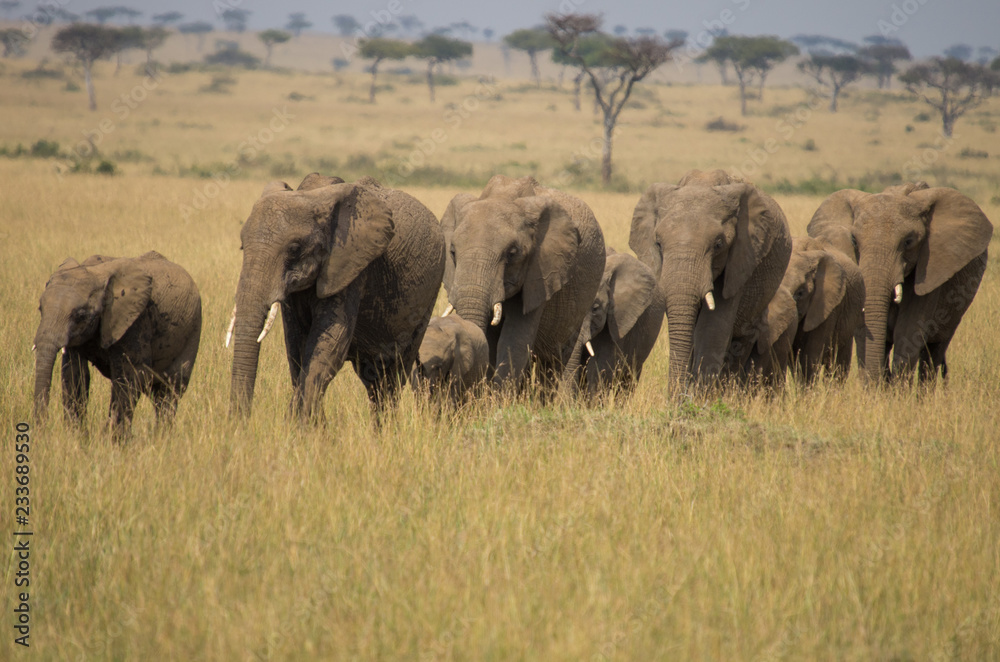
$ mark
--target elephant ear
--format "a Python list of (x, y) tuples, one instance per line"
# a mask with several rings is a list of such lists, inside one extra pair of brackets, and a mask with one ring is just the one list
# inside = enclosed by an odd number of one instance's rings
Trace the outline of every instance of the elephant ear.
[(813, 330), (826, 320), (843, 299), (847, 289), (847, 277), (843, 267), (839, 264), (829, 252), (823, 251), (818, 261), (814, 281), (814, 289), (804, 319), (803, 331), (808, 332)]
[(786, 287), (780, 286), (758, 322), (757, 352), (762, 355), (767, 353), (787, 330), (798, 323), (798, 311), (796, 303), (792, 295)]
[(650, 268), (653, 272), (654, 276), (658, 276), (661, 268), (661, 257), (655, 248), (656, 237), (655, 233), (658, 216), (658, 209), (661, 205), (663, 198), (680, 187), (664, 183), (653, 183), (641, 197), (634, 210), (630, 230), (629, 245), (641, 262)]
[(374, 260), (383, 254), (394, 235), (394, 226), (390, 209), (373, 193), (353, 184), (342, 183), (297, 193), (306, 198), (313, 206), (313, 212), (318, 223), (328, 228), (330, 239), (330, 252), (320, 270), (316, 284), (317, 294), (321, 299), (333, 296), (347, 287)]
[(467, 193), (454, 196), (441, 219), (441, 228), (444, 236), (445, 250), (445, 271), (443, 277), (443, 282), (447, 293), (452, 290), (455, 268), (455, 263), (451, 253), (451, 240), (458, 223), (458, 219), (462, 208), (468, 203), (475, 200), (477, 196)]
[(624, 264), (615, 269), (610, 282), (608, 327), (613, 338), (618, 342), (629, 333), (639, 318), (651, 305), (656, 295), (657, 282), (655, 277), (645, 266), (636, 261), (630, 265)]
[(263, 190), (260, 197), (268, 196), (277, 193), (287, 192), (292, 190), (290, 186), (286, 182), (278, 180), (275, 180), (268, 183)]
[(80, 266), (80, 263), (72, 257), (68, 257), (59, 265), (56, 271), (61, 271), (66, 270)]
[[(302, 191), (312, 190), (326, 186), (345, 183), (343, 179), (338, 177), (321, 175), (314, 171), (306, 176), (299, 185), (297, 190)], [(287, 190), (292, 190), (285, 184)], [(278, 183), (284, 184), (283, 181)]]
[(529, 257), (522, 290), (523, 312), (527, 314), (540, 307), (566, 284), (575, 261), (580, 241), (579, 232), (574, 221), (565, 208), (549, 196), (533, 196), (518, 199), (514, 202), (522, 211), (529, 225), (534, 225), (534, 251)]
[(127, 266), (113, 272), (107, 281), (100, 325), (101, 347), (105, 349), (118, 342), (148, 306), (152, 291), (152, 276), (141, 271)]
[(909, 196), (927, 205), (930, 217), (925, 241), (921, 245), (915, 269), (915, 293), (919, 296), (925, 295), (939, 287), (987, 249), (994, 227), (979, 206), (968, 197), (951, 188), (936, 187), (913, 191)]
[(859, 190), (851, 189), (843, 189), (832, 194), (825, 199), (814, 213), (807, 227), (808, 236), (816, 238), (838, 250), (857, 262), (857, 258), (851, 229), (854, 222), (855, 210), (855, 205), (869, 194)]
[(774, 201), (751, 184), (739, 183), (714, 187), (722, 196), (724, 200), (732, 200), (734, 205), (738, 205), (736, 220), (736, 235), (730, 247), (724, 273), (723, 297), (727, 299), (732, 298), (745, 287), (751, 275), (770, 250), (775, 239), (783, 231), (784, 235), (788, 236), (787, 223), (783, 213)]

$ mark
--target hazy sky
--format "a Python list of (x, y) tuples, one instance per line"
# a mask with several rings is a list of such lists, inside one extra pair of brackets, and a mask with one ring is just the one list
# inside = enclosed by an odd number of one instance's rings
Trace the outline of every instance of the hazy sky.
[[(630, 28), (685, 29), (694, 37), (713, 24), (725, 23), (731, 34), (777, 34), (785, 38), (798, 34), (822, 34), (858, 42), (863, 37), (891, 28), (886, 34), (903, 40), (917, 57), (939, 54), (950, 45), (961, 43), (1000, 49), (1000, 0), (707, 0), (700, 2), (617, 0), (495, 0), (479, 3), (457, 0), (358, 0), (351, 2), (325, 2), (321, 0), (290, 0), (283, 2), (266, 2), (262, 0), (172, 0), (168, 2), (145, 0), (53, 0), (75, 14), (97, 7), (123, 4), (144, 11), (146, 22), (151, 15), (174, 9), (185, 13), (185, 21), (208, 20), (221, 26), (218, 16), (226, 6), (250, 10), (249, 30), (283, 26), (290, 12), (303, 11), (316, 31), (333, 32), (332, 15), (349, 14), (363, 21), (391, 12), (416, 15), (430, 28), (465, 20), (479, 28), (492, 28), (498, 35), (539, 23), (546, 12), (574, 11), (604, 14), (606, 30), (621, 23)], [(34, 6), (34, 0), (22, 0), (24, 7)]]

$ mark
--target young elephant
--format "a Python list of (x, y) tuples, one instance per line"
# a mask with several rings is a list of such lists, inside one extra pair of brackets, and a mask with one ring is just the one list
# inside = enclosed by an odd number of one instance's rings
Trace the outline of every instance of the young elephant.
[(90, 388), (90, 362), (112, 382), (110, 418), (116, 437), (128, 432), (137, 398), (144, 393), (153, 400), (158, 421), (169, 422), (188, 384), (199, 347), (201, 326), (201, 299), (198, 289), (186, 271), (154, 251), (135, 258), (112, 258), (95, 255), (80, 263), (68, 258), (49, 279), (40, 300), (41, 319), (35, 338), (36, 357), (34, 403), (36, 418), (45, 417), (55, 357), (61, 351), (63, 400), (68, 419), (79, 420), (85, 413)]
[(643, 365), (655, 343), (662, 325), (666, 306), (664, 297), (657, 286), (656, 278), (650, 269), (633, 256), (617, 253), (609, 247), (604, 273), (594, 302), (583, 322), (574, 352), (578, 354), (581, 367), (577, 372), (575, 383), (583, 386), (590, 397), (594, 397), (600, 391), (614, 390), (629, 393), (641, 375)]
[(821, 367), (844, 378), (849, 371), (855, 332), (861, 321), (865, 295), (865, 285), (860, 269), (851, 259), (840, 251), (808, 236), (793, 239), (793, 251), (780, 288), (760, 320), (758, 340), (750, 360), (766, 381), (781, 382), (786, 369), (792, 364), (807, 383), (813, 380)]
[(432, 318), (425, 333), (411, 377), (412, 386), (416, 390), (427, 389), (431, 397), (435, 397), (446, 388), (452, 402), (457, 405), (463, 401), (468, 391), (485, 379), (489, 364), (489, 350), (485, 335), (480, 328), (456, 314)]

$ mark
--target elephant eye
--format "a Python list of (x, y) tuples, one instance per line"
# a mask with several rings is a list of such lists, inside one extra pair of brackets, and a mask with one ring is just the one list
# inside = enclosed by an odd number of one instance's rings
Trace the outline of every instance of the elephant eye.
[(83, 321), (87, 316), (87, 312), (83, 309), (75, 309), (71, 314), (72, 319), (77, 322)]
[(290, 258), (294, 259), (300, 257), (302, 253), (302, 245), (297, 242), (291, 243), (288, 248), (288, 254)]
[(598, 311), (600, 308), (600, 304), (599, 302), (595, 302), (592, 307), (593, 312), (594, 311)]
[(792, 297), (797, 301), (801, 300), (806, 294), (806, 291), (804, 287), (799, 287), (795, 292)]
[(915, 235), (910, 235), (905, 238), (903, 242), (903, 246), (904, 250), (909, 250), (915, 245), (917, 241)]
[(516, 246), (512, 246), (507, 252), (507, 254), (509, 258), (513, 258), (517, 256), (518, 252), (518, 248)]
[(718, 237), (715, 241), (712, 249), (716, 252), (720, 251), (724, 245), (724, 237)]

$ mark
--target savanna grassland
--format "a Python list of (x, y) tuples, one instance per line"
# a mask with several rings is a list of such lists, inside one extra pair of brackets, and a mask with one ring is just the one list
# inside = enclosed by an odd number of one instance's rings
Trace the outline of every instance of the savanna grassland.
[[(641, 190), (653, 181), (677, 181), (689, 168), (736, 168), (774, 194), (798, 235), (826, 193), (846, 185), (875, 190), (917, 174), (932, 184), (957, 186), (1000, 221), (1000, 104), (995, 100), (959, 121), (953, 141), (944, 141), (926, 107), (900, 93), (853, 88), (836, 115), (798, 86), (771, 88), (740, 118), (735, 87), (644, 84), (622, 116), (612, 191), (597, 186), (599, 124), (586, 97), (576, 113), (569, 90), (508, 80), (462, 80), (439, 87), (432, 105), (421, 77), (383, 76), (377, 105), (367, 104), (367, 75), (180, 71), (152, 81), (104, 62), (97, 71), (98, 112), (87, 112), (85, 94), (55, 75), (22, 77), (36, 62), (6, 62), (0, 72), (0, 247), (0, 297), (6, 311), (0, 329), (0, 415), (7, 439), (0, 457), (4, 530), (13, 530), (14, 425), (30, 419), (36, 303), (48, 276), (67, 256), (135, 255), (153, 248), (188, 269), (202, 291), (205, 323), (194, 378), (170, 431), (154, 431), (149, 401), (140, 404), (131, 442), (117, 447), (104, 427), (110, 388), (96, 379), (84, 435), (63, 423), (54, 391), (48, 422), (31, 426), (31, 658), (47, 659), (489, 659), (980, 660), (1000, 658), (1000, 272), (994, 259), (952, 345), (947, 387), (874, 389), (857, 378), (753, 396), (737, 390), (672, 398), (666, 394), (667, 336), (662, 334), (634, 398), (594, 408), (531, 401), (481, 402), (439, 419), (408, 392), (379, 430), (371, 425), (364, 390), (349, 367), (334, 381), (325, 400), (326, 424), (303, 426), (286, 415), (290, 388), (279, 326), (264, 343), (252, 417), (242, 424), (228, 418), (230, 354), (221, 346), (240, 268), (239, 228), (268, 180), (298, 181), (313, 169), (351, 179), (369, 173), (410, 192), (440, 216), (453, 194), (479, 190), (491, 173), (526, 174), (575, 192), (594, 209), (610, 245), (626, 250), (631, 212)], [(3, 656), (13, 660), (13, 561), (4, 570)], [(738, 130), (710, 132), (705, 125), (721, 116)]]

